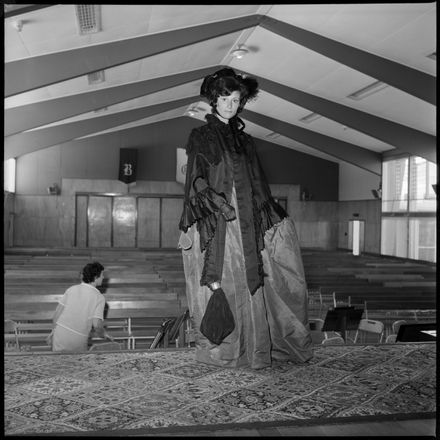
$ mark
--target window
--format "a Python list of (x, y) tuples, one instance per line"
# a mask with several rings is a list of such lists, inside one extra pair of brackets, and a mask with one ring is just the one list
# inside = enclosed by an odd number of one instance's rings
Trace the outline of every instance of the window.
[(383, 162), (382, 174), (382, 219), (381, 254), (435, 262), (436, 258), (436, 196), (433, 186), (437, 181), (437, 172), (435, 164), (417, 156), (411, 156)]
[(3, 170), (4, 174), (4, 191), (9, 191), (7, 192), (15, 193), (16, 175), (16, 160), (15, 158), (11, 158), (4, 161), (4, 166)]

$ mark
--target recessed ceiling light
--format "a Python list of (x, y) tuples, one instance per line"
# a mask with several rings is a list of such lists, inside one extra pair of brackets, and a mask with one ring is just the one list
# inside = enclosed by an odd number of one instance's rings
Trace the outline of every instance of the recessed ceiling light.
[(364, 98), (380, 91), (389, 86), (385, 83), (381, 81), (375, 81), (369, 85), (347, 96), (349, 98), (355, 100), (360, 100)]
[(321, 115), (317, 113), (313, 112), (299, 119), (299, 121), (306, 123), (310, 123), (322, 117), (321, 116)]
[(280, 135), (281, 134), (274, 132), (272, 132), (267, 135), (266, 136), (267, 138), (274, 139), (279, 137)]

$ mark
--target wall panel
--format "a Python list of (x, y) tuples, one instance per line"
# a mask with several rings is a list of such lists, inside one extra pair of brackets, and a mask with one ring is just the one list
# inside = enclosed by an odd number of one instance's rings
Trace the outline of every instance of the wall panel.
[(113, 211), (112, 215), (113, 219), (113, 247), (128, 247), (132, 248), (137, 246), (137, 207), (136, 198), (132, 197), (114, 197), (113, 204)]
[(183, 203), (183, 199), (171, 198), (163, 198), (162, 201), (162, 220), (161, 237), (162, 247), (166, 247), (177, 248), (177, 244), (180, 236), (180, 232), (176, 226), (179, 222), (182, 213)]
[(112, 239), (113, 237), (112, 224), (112, 215), (113, 201), (112, 197), (96, 196), (90, 196), (89, 198), (87, 214), (88, 222), (88, 247), (113, 247)]
[(156, 248), (160, 246), (160, 199), (156, 198), (140, 197), (138, 200), (138, 247), (143, 248)]

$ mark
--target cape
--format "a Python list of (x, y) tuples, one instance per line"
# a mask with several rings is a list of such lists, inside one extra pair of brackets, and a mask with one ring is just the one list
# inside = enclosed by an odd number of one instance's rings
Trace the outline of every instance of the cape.
[(252, 137), (243, 131), (244, 123), (237, 117), (232, 118), (227, 125), (214, 115), (207, 114), (207, 124), (193, 129), (189, 137), (186, 148), (188, 158), (187, 167), (183, 210), (178, 228), (185, 233), (195, 222), (200, 236), (200, 252), (206, 251), (204, 268), (201, 279), (201, 285), (208, 285), (214, 281), (221, 281), (226, 222), (219, 208), (225, 203), (230, 204), (233, 185), (235, 189), (237, 198), (238, 215), (242, 234), (248, 284), (251, 295), (265, 282), (260, 251), (264, 248), (264, 235), (266, 231), (286, 217), (287, 213), (273, 198), (263, 170), (260, 163)]

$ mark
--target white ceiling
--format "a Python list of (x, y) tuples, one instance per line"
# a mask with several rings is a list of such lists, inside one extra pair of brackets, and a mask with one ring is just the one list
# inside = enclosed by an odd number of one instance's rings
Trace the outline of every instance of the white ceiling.
[[(102, 17), (102, 32), (79, 36), (76, 20), (75, 6), (60, 4), (11, 15), (5, 14), (5, 63), (13, 61), (136, 37), (256, 14), (262, 14), (436, 77), (436, 61), (426, 57), (436, 51), (436, 3), (416, 3), (235, 5), (101, 5)], [(217, 65), (226, 65), (326, 99), (434, 136), (436, 135), (436, 106), (392, 86), (356, 102), (346, 96), (378, 80), (260, 26), (256, 26), (106, 69), (104, 83), (89, 86), (86, 75), (67, 80), (5, 98), (5, 110), (47, 100), (145, 80)], [(309, 124), (298, 120), (312, 111), (262, 90), (257, 100), (248, 104), (246, 109), (379, 153), (391, 150), (397, 147), (323, 116)], [(186, 84), (110, 106), (105, 111), (84, 113), (46, 126), (87, 119), (195, 95), (199, 92), (201, 79)], [(338, 163), (341, 159), (285, 136), (266, 138), (271, 130), (245, 120), (248, 132), (256, 137)], [(187, 105), (173, 110), (106, 130), (113, 131), (189, 114)], [(229, 54), (240, 43), (249, 49), (249, 54), (239, 61)], [(20, 11), (20, 5), (11, 5), (5, 12)], [(14, 25), (17, 20), (22, 20), (22, 30), (18, 32)]]

